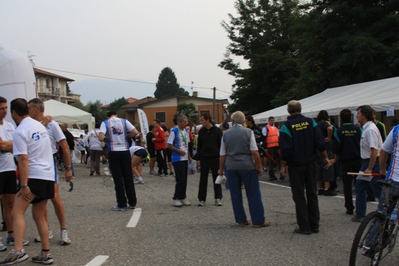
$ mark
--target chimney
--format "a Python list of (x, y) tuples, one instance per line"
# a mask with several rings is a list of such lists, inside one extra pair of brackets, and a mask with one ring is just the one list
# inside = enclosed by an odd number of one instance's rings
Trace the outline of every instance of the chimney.
[(198, 91), (193, 91), (192, 97), (198, 97)]

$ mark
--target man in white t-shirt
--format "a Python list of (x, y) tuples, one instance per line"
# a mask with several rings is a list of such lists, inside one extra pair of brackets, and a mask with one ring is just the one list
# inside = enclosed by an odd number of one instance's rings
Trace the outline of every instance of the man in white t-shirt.
[[(16, 170), (16, 166), (12, 152), (12, 135), (16, 127), (11, 123), (5, 120), (8, 110), (7, 100), (3, 97), (0, 96), (0, 195), (2, 199), (3, 209), (3, 218), (7, 227), (8, 235), (6, 242), (7, 245), (12, 245), (14, 241), (13, 227), (12, 208), (13, 208), (15, 195), (17, 191)], [(7, 248), (0, 241), (0, 251), (5, 251)], [(29, 241), (24, 240), (24, 245), (29, 244)]]
[(133, 210), (136, 206), (137, 200), (133, 180), (133, 176), (131, 164), (131, 158), (128, 144), (127, 137), (131, 138), (139, 133), (135, 127), (130, 122), (123, 118), (118, 118), (116, 111), (111, 111), (107, 113), (108, 119), (103, 122), (100, 127), (100, 132), (98, 137), (99, 141), (104, 141), (105, 137), (107, 137), (107, 146), (109, 153), (109, 164), (112, 175), (114, 181), (117, 201), (117, 205), (112, 207), (112, 211), (126, 211), (128, 207)]
[(50, 138), (44, 126), (37, 121), (29, 117), (28, 105), (25, 99), (18, 98), (11, 101), (11, 115), (13, 119), (18, 126), (13, 135), (13, 155), (18, 158), (18, 166), (20, 178), (20, 189), (16, 195), (13, 209), (14, 249), (10, 251), (7, 257), (1, 264), (9, 265), (26, 260), (29, 256), (23, 251), (23, 241), (26, 225), (24, 214), (29, 204), (32, 203), (32, 213), (42, 241), (40, 254), (32, 258), (32, 262), (51, 264), (53, 260), (49, 251), (49, 232), (47, 223), (45, 219), (47, 200), (54, 197), (54, 166)]
[[(72, 176), (71, 164), (69, 147), (66, 141), (65, 136), (60, 127), (58, 123), (52, 120), (45, 125), (47, 131), (49, 135), (51, 142), (51, 147), (53, 156), (54, 168), (55, 169), (54, 174), (54, 198), (51, 200), (54, 206), (55, 212), (60, 223), (61, 243), (63, 245), (67, 245), (71, 243), (71, 241), (68, 236), (68, 233), (66, 223), (66, 219), (64, 205), (59, 192), (59, 182), (55, 156), (57, 152), (57, 148), (56, 147), (57, 143), (62, 149), (65, 166), (65, 178), (68, 183), (71, 180)], [(37, 98), (33, 98), (28, 103), (29, 116), (43, 124), (44, 114), (44, 105), (43, 101)], [(34, 242), (39, 242), (41, 241), (40, 237), (36, 237)], [(53, 236), (51, 230), (49, 237), (51, 240)], [(46, 210), (46, 219), (48, 222), (48, 213)]]
[[(360, 144), (360, 153), (362, 160), (362, 165), (359, 171), (368, 174), (380, 172), (379, 159), (379, 155), (382, 144), (382, 139), (380, 133), (373, 120), (372, 108), (368, 105), (362, 105), (357, 108), (357, 113), (356, 117), (358, 122), (361, 124), (363, 129)], [(364, 218), (366, 216), (367, 206), (366, 196), (368, 187), (370, 186), (375, 197), (380, 198), (381, 188), (377, 183), (379, 177), (375, 176), (369, 181), (357, 179), (355, 184), (356, 198), (355, 210), (356, 214), (351, 220), (355, 222), (361, 222)]]

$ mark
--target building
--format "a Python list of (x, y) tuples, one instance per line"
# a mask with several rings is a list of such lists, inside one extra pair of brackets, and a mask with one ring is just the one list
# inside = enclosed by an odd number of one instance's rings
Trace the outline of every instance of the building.
[(73, 103), (78, 100), (80, 101), (80, 95), (78, 94), (68, 95), (67, 92), (68, 84), (75, 80), (65, 77), (46, 71), (34, 67), (34, 74), (35, 74), (38, 96), (41, 100), (45, 101), (51, 99), (53, 99), (66, 104)]
[(182, 103), (193, 103), (196, 107), (199, 118), (202, 113), (209, 112), (217, 124), (223, 123), (228, 114), (225, 107), (228, 103), (228, 99), (215, 99), (215, 117), (213, 117), (213, 109), (214, 99), (198, 97), (195, 91), (192, 96), (179, 96), (181, 95), (166, 97), (168, 98), (158, 99), (151, 97), (147, 97), (127, 105), (122, 106), (122, 109), (126, 110), (126, 118), (135, 125), (139, 124), (139, 120), (137, 112), (137, 109), (142, 109), (146, 114), (150, 125), (154, 119), (157, 119), (168, 128), (173, 127), (173, 118), (177, 111), (177, 106)]

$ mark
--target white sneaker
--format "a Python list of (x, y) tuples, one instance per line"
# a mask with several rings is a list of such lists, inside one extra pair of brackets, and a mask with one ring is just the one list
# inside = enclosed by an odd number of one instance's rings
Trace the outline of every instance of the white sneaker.
[(199, 201), (198, 206), (202, 206), (201, 207), (205, 205), (205, 201)]
[(181, 200), (181, 203), (185, 206), (191, 206), (191, 202), (186, 198), (186, 199)]
[(61, 245), (67, 245), (71, 243), (71, 241), (68, 236), (68, 231), (66, 229), (62, 229), (60, 235), (61, 233)]
[(1, 241), (1, 237), (0, 240), (0, 252), (8, 250), (7, 249), (7, 248)]
[(215, 199), (215, 205), (218, 206), (222, 206), (221, 199)]
[(134, 184), (144, 184), (144, 182), (142, 178), (143, 177), (139, 177), (134, 180)]
[[(54, 235), (53, 237), (53, 233), (50, 229), (49, 232), (49, 240), (53, 239)], [(38, 236), (33, 240), (36, 242), (41, 242), (41, 240), (40, 236)]]
[(173, 200), (173, 204), (175, 207), (179, 207), (183, 206), (183, 203), (179, 200)]

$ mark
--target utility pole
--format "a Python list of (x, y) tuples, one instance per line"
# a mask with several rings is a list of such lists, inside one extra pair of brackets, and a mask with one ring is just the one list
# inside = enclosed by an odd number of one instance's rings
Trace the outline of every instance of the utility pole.
[(216, 124), (217, 121), (216, 118), (216, 87), (214, 87), (213, 90), (213, 118)]

